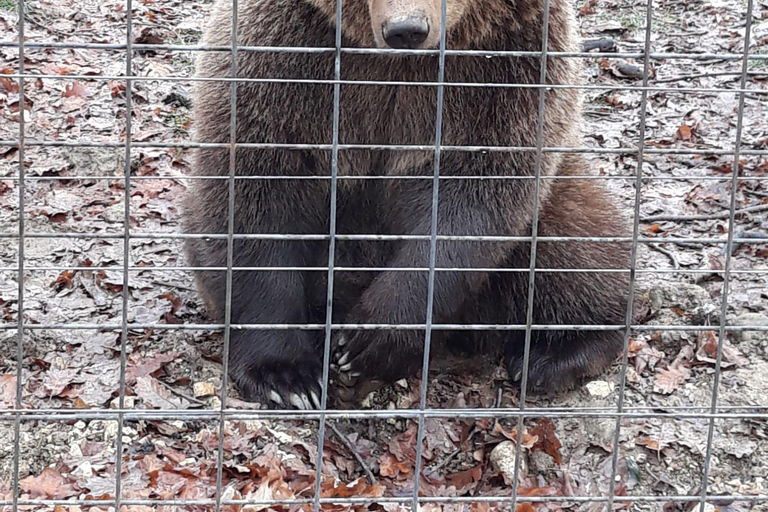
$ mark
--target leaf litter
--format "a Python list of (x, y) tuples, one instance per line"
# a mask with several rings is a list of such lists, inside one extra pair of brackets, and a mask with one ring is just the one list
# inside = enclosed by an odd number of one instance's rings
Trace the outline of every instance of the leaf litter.
[[(632, 418), (624, 421), (615, 447), (613, 418), (526, 418), (521, 437), (511, 419), (426, 419), (420, 489), (425, 496), (510, 496), (511, 486), (489, 460), (494, 447), (522, 438), (517, 512), (600, 509), (580, 501), (524, 502), (526, 496), (602, 496), (610, 489), (612, 450), (619, 449), (615, 494), (696, 494), (706, 451), (708, 422), (701, 419)], [(640, 217), (642, 234), (659, 240), (654, 246), (640, 245), (638, 261), (642, 324), (718, 326), (725, 253), (721, 243), (675, 244), (673, 238), (722, 238), (727, 234), (733, 160), (730, 155), (680, 155), (645, 152)], [(719, 335), (718, 331), (637, 331), (630, 336), (625, 405), (642, 411), (709, 406), (719, 345), (722, 341), (719, 403), (728, 408), (768, 406), (768, 341), (764, 333)], [(32, 146), (25, 150), (27, 233), (122, 233), (125, 160), (123, 148)], [(78, 270), (28, 272), (25, 276), (25, 323), (118, 323), (122, 317), (122, 239), (27, 239), (25, 266), (83, 267)], [(27, 123), (27, 140), (121, 142), (125, 131), (125, 84), (119, 81), (28, 79), (22, 102), (17, 81), (1, 77), (16, 70), (14, 48), (1, 47), (0, 60), (0, 140), (15, 140), (21, 116)], [(729, 150), (735, 141), (738, 94), (677, 93), (683, 87), (736, 89), (740, 64), (733, 61), (669, 59), (652, 61), (649, 82), (673, 90), (648, 92), (645, 146), (652, 149)], [(120, 331), (38, 329), (25, 332), (22, 387), (23, 408), (113, 408), (118, 406)], [(127, 421), (123, 430), (123, 499), (214, 499), (219, 426), (215, 421), (166, 419)], [(215, 332), (130, 330), (127, 335), (126, 409), (216, 409), (220, 406), (221, 368), (220, 338)], [(113, 498), (116, 421), (96, 420), (54, 422), (24, 420), (21, 426), (20, 486), (22, 499)], [(317, 451), (317, 422), (230, 420), (224, 425), (224, 499), (288, 499), (313, 497)], [(325, 437), (321, 494), (326, 497), (368, 497), (373, 503), (356, 509), (405, 510), (397, 504), (376, 502), (376, 498), (412, 494), (418, 424), (404, 419), (339, 420), (336, 426), (349, 443)], [(147, 268), (130, 274), (128, 319), (138, 323), (204, 323), (204, 310), (187, 271), (153, 272), (152, 267), (184, 265), (178, 239), (133, 240), (129, 264)], [(193, 125), (189, 83), (161, 81), (164, 76), (191, 76), (193, 52), (139, 51), (134, 55), (134, 73), (159, 79), (134, 82), (134, 142), (185, 142)], [(585, 144), (598, 149), (634, 148), (638, 144), (641, 94), (619, 86), (641, 82), (643, 60), (595, 58), (586, 59), (586, 81), (606, 88), (587, 90)], [(674, 0), (655, 7), (653, 51), (691, 53), (741, 52), (744, 5), (734, 0), (692, 4)], [(130, 203), (132, 232), (178, 232), (179, 204), (191, 158), (186, 150), (140, 147), (132, 150)], [(768, 427), (763, 419), (734, 418), (716, 422), (708, 491), (713, 494), (761, 494), (768, 485)], [(124, 39), (125, 5), (119, 0), (64, 2), (28, 1), (27, 40), (116, 44)], [(484, 362), (465, 372), (465, 363), (430, 369), (427, 406), (458, 408), (518, 407), (520, 395), (504, 381), (504, 368)], [(586, 50), (642, 52), (645, 2), (588, 0), (576, 3)], [(150, 0), (133, 3), (136, 43), (197, 44), (210, 1)], [(766, 271), (767, 244), (737, 244), (733, 253), (727, 314), (736, 326), (747, 315), (768, 316)], [(768, 233), (767, 198), (768, 161), (764, 155), (745, 155), (735, 164), (743, 177), (736, 189), (736, 236), (750, 239)], [(27, 48), (25, 67), (31, 73), (99, 77), (124, 73), (124, 52)], [(615, 408), (621, 378), (618, 368), (601, 378), (610, 385), (581, 388), (559, 397), (528, 398), (532, 407)], [(18, 152), (10, 146), (0, 148), (0, 233), (18, 230)], [(634, 154), (598, 153), (585, 155), (599, 175), (628, 178), (607, 180), (627, 205), (632, 205), (637, 164)], [(768, 148), (768, 96), (746, 95), (742, 148)], [(0, 407), (13, 408), (16, 402), (15, 329), (0, 333)], [(418, 407), (420, 378), (369, 395), (366, 408)], [(15, 323), (18, 315), (17, 274), (0, 270), (0, 322)], [(0, 495), (10, 496), (13, 439), (12, 425), (0, 422)], [(760, 54), (768, 37), (767, 4), (757, 2), (751, 52)], [(18, 241), (0, 238), (0, 268), (17, 266)], [(424, 504), (424, 510), (500, 510), (504, 505), (483, 502), (470, 505)], [(764, 66), (755, 62), (746, 87), (764, 91), (768, 83)], [(15, 37), (16, 11), (1, 7), (0, 18), (6, 39)], [(633, 510), (676, 510), (678, 503), (632, 503)], [(376, 477), (370, 483), (350, 447)], [(54, 512), (80, 512), (80, 506), (57, 505)], [(248, 407), (229, 389), (231, 407)], [(718, 510), (748, 510), (739, 501)], [(328, 503), (323, 510), (347, 510), (351, 507)], [(268, 510), (266, 505), (248, 505), (249, 511)]]

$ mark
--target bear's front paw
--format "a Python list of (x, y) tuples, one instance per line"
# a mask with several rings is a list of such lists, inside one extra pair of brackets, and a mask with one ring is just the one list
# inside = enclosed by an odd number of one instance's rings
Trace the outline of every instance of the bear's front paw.
[(319, 368), (284, 367), (279, 370), (257, 369), (245, 370), (235, 364), (230, 374), (240, 394), (246, 401), (260, 404), (262, 408), (271, 409), (319, 409), (321, 405), (321, 392), (322, 388), (321, 375)]
[(334, 338), (331, 369), (336, 373), (335, 383), (338, 384), (335, 391), (337, 398), (343, 403), (348, 404), (361, 399), (372, 390), (411, 375), (421, 366), (421, 347), (413, 334), (395, 330), (359, 330), (342, 332)]

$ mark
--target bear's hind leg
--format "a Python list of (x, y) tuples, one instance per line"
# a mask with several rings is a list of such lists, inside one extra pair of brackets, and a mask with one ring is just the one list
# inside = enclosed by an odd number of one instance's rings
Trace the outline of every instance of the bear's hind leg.
[[(629, 244), (594, 241), (545, 241), (538, 241), (536, 268), (541, 270), (535, 274), (533, 324), (575, 326), (619, 326), (625, 323), (629, 288), (627, 272), (615, 272), (629, 267)], [(605, 370), (621, 352), (624, 330), (593, 330), (586, 327), (577, 329), (533, 330), (531, 336), (528, 381), (528, 391), (535, 393), (558, 392), (572, 388), (588, 377), (594, 376)], [(539, 228), (540, 236), (595, 237), (628, 236), (629, 229), (604, 189), (593, 180), (577, 179), (555, 180), (550, 201), (544, 201)], [(505, 343), (505, 357), (510, 378), (518, 382), (522, 376), (524, 344), (524, 332)], [(509, 282), (515, 283), (511, 292), (517, 322), (526, 323), (528, 273), (524, 273)], [(527, 266), (529, 250), (517, 251), (515, 266)], [(568, 272), (547, 272), (553, 269), (568, 269)]]

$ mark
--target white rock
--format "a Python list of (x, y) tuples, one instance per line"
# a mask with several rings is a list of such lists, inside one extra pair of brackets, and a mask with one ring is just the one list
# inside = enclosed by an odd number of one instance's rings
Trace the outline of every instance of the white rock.
[[(490, 460), (496, 469), (503, 474), (506, 482), (510, 485), (515, 485), (514, 476), (515, 459), (516, 451), (516, 446), (514, 442), (508, 440), (501, 443), (494, 448), (490, 455)], [(527, 464), (525, 464), (525, 458), (522, 457), (518, 475), (523, 478), (527, 475)]]
[(586, 387), (590, 395), (598, 397), (606, 397), (612, 394), (614, 388), (613, 384), (606, 381), (596, 380), (597, 381), (592, 381), (586, 384)]
[(211, 396), (215, 394), (215, 388), (213, 384), (209, 382), (196, 382), (193, 386), (193, 393), (195, 398), (199, 398), (204, 397)]

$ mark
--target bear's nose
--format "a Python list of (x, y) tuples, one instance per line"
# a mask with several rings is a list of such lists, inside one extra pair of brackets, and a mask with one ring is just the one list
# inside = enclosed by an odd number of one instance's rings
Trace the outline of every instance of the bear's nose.
[(406, 17), (387, 21), (383, 28), (382, 33), (387, 45), (394, 49), (409, 49), (416, 48), (426, 40), (429, 33), (429, 25), (426, 18), (417, 16), (410, 16)]

